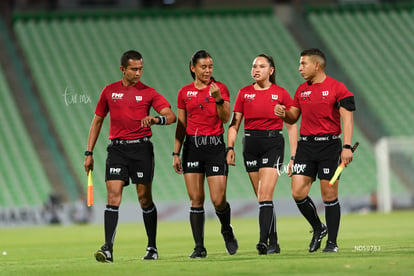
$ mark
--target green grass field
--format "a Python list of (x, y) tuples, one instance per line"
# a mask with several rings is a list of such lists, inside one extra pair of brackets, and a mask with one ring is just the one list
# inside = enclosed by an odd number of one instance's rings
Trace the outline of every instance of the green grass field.
[(156, 261), (146, 261), (140, 260), (145, 252), (146, 240), (144, 226), (140, 224), (119, 224), (114, 251), (114, 264), (97, 263), (92, 255), (103, 243), (103, 225), (68, 226), (47, 226), (24, 228), (0, 228), (0, 252), (7, 251), (6, 255), (0, 255), (0, 275), (221, 275), (387, 275), (412, 275), (414, 271), (414, 211), (401, 211), (386, 215), (382, 214), (369, 214), (365, 215), (353, 214), (343, 216), (338, 243), (341, 251), (336, 254), (324, 254), (319, 251), (311, 254), (306, 251), (311, 237), (310, 228), (302, 217), (283, 217), (278, 220), (278, 230), (282, 254), (259, 256), (254, 248), (258, 240), (258, 228), (257, 219), (236, 219), (232, 221), (239, 243), (239, 252), (232, 256), (226, 254), (217, 219), (206, 220), (205, 244), (208, 252), (208, 258), (195, 260), (187, 258), (194, 247), (188, 221), (173, 222), (159, 221), (158, 244), (160, 259)]

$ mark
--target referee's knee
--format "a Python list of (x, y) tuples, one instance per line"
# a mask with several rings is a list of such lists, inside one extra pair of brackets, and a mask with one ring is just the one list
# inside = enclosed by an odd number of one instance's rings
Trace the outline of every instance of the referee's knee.
[(308, 195), (309, 194), (302, 192), (304, 191), (293, 191), (292, 189), (292, 195), (293, 199), (297, 202), (302, 200), (306, 198)]
[(152, 207), (153, 203), (152, 198), (140, 198), (139, 201), (141, 208), (144, 209), (151, 207)]

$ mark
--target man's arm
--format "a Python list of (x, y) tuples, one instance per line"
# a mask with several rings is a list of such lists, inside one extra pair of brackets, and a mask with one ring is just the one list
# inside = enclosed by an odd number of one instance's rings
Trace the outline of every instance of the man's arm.
[(141, 120), (141, 127), (150, 127), (155, 124), (166, 125), (168, 125), (176, 122), (176, 116), (174, 112), (172, 111), (170, 107), (165, 107), (161, 109), (159, 113), (162, 116), (151, 116), (149, 115), (145, 117)]
[(295, 124), (299, 118), (301, 114), (301, 110), (299, 108), (292, 106), (287, 110), (286, 111), (286, 106), (277, 104), (274, 109), (274, 114), (279, 117), (285, 122), (291, 124)]
[(159, 113), (161, 116), (165, 116), (167, 120), (166, 125), (168, 125), (176, 122), (176, 116), (174, 112), (172, 111), (170, 107), (166, 107), (162, 109), (161, 109)]
[[(99, 116), (95, 115), (92, 121), (89, 133), (87, 149), (87, 151), (93, 152), (94, 147), (98, 138), (102, 126), (104, 121), (104, 117)], [(86, 172), (89, 173), (89, 170), (93, 170), (94, 161), (92, 155), (89, 155), (85, 157), (84, 166)]]
[[(348, 110), (344, 107), (340, 107), (339, 110), (343, 128), (343, 145), (347, 144), (352, 146), (353, 126), (353, 112)], [(351, 150), (352, 149), (343, 149), (341, 155), (341, 159), (345, 164), (346, 167), (353, 159), (353, 154)]]

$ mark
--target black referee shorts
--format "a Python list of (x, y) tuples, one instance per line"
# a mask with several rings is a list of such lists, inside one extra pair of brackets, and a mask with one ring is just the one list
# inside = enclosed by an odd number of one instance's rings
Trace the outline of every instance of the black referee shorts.
[(154, 174), (154, 160), (153, 145), (147, 137), (138, 139), (132, 140), (114, 140), (108, 145), (107, 150), (108, 153), (106, 161), (106, 180), (121, 180), (125, 181), (125, 186), (129, 185), (129, 180), (130, 178), (133, 184), (151, 184)]
[(228, 169), (226, 159), (226, 150), (223, 135), (202, 136), (198, 135), (187, 135), (183, 146), (182, 167), (184, 173), (205, 173), (206, 176), (223, 175), (228, 176)]
[(281, 130), (262, 131), (260, 130), (245, 130), (245, 134), (243, 140), (243, 152), (244, 162), (245, 168), (247, 172), (257, 172), (261, 168), (269, 167), (272, 168), (276, 168), (280, 170), (283, 164), (284, 154), (284, 138)]
[(327, 135), (325, 136), (301, 136), (299, 140), (294, 163), (293, 172), (294, 175), (305, 175), (316, 179), (316, 175), (320, 179), (330, 180), (332, 177), (337, 167), (340, 163), (340, 156), (342, 149), (342, 145), (340, 137), (337, 135)]

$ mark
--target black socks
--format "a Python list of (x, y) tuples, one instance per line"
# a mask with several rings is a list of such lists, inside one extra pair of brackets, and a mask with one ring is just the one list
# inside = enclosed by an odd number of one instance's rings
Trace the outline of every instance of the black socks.
[(260, 242), (267, 243), (270, 233), (273, 232), (274, 227), (275, 223), (274, 220), (275, 216), (274, 215), (274, 211), (273, 202), (271, 201), (261, 201), (263, 202), (259, 202), (259, 220), (260, 238)]
[(192, 232), (196, 247), (204, 247), (204, 231), (205, 215), (204, 208), (202, 207), (191, 207), (190, 210), (190, 222), (192, 230)]
[(228, 231), (232, 230), (231, 229), (230, 225), (231, 219), (231, 209), (229, 203), (226, 203), (226, 206), (224, 210), (222, 211), (218, 211), (216, 208), (216, 214), (218, 217), (220, 221), (221, 225), (221, 232)]
[(105, 243), (110, 247), (111, 251), (113, 246), (118, 221), (119, 213), (119, 207), (117, 206), (106, 205), (106, 208), (104, 212), (104, 219), (105, 239)]
[(324, 202), (325, 208), (325, 217), (328, 229), (328, 241), (332, 241), (335, 245), (337, 241), (337, 237), (340, 223), (341, 212), (340, 209), (340, 205), (338, 199), (328, 202)]
[(302, 214), (307, 220), (311, 225), (314, 230), (320, 230), (322, 225), (322, 224), (317, 213), (316, 207), (310, 197), (306, 197), (305, 199), (299, 201), (295, 201), (299, 209)]
[(143, 208), (142, 210), (143, 214), (143, 219), (148, 239), (148, 247), (152, 247), (157, 248), (156, 245), (157, 224), (157, 210), (155, 205), (153, 203), (153, 205), (147, 208)]

